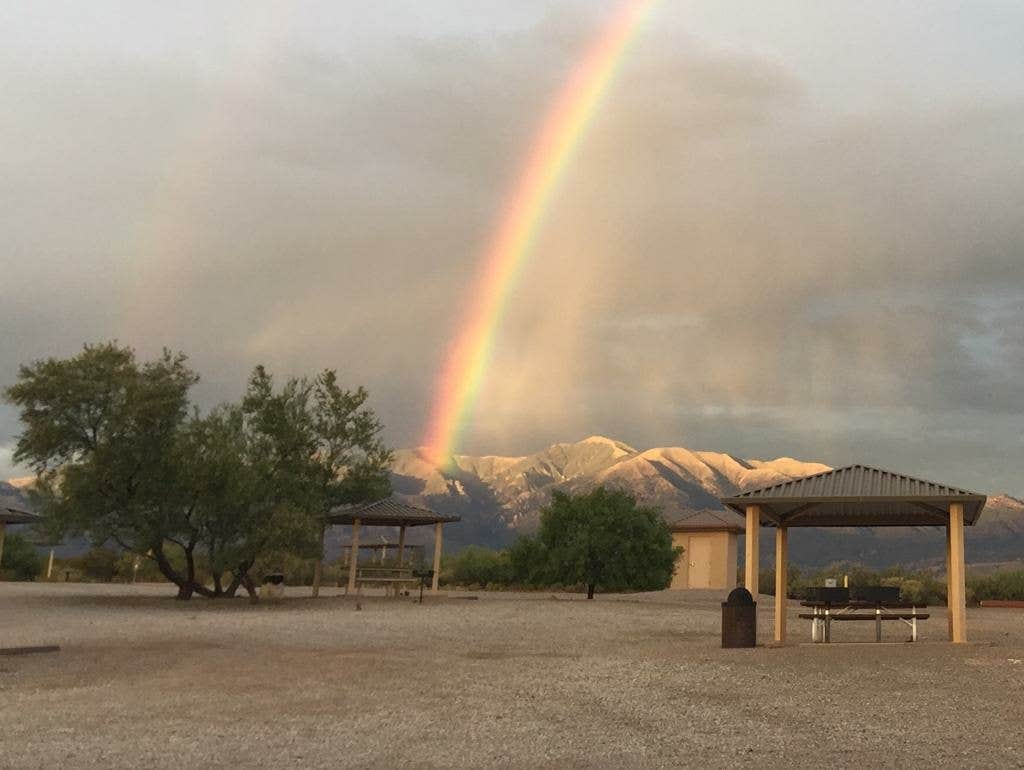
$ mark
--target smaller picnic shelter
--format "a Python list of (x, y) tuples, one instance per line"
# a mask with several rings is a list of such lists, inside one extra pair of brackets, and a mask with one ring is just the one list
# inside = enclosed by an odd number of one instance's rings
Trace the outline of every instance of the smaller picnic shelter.
[[(348, 546), (353, 554), (358, 553), (361, 527), (369, 526), (399, 528), (398, 557), (400, 565), (404, 558), (406, 530), (410, 527), (434, 525), (433, 573), (431, 591), (437, 593), (439, 584), (440, 563), (443, 545), (443, 525), (462, 520), (459, 516), (441, 514), (435, 511), (403, 502), (395, 498), (387, 498), (373, 503), (341, 506), (332, 510), (327, 517), (327, 525), (346, 525), (351, 527), (351, 538)], [(356, 590), (357, 558), (349, 558), (348, 588), (350, 592)]]
[(36, 514), (21, 510), (7, 507), (0, 508), (0, 560), (2, 560), (3, 551), (6, 528), (7, 524), (30, 524), (39, 522), (42, 519)]
[(775, 642), (783, 643), (786, 636), (787, 563), (788, 531), (790, 527), (867, 527), (890, 526), (916, 527), (943, 526), (946, 530), (947, 597), (949, 637), (954, 644), (966, 642), (966, 593), (964, 555), (964, 527), (975, 524), (985, 505), (987, 496), (966, 490), (864, 465), (852, 465), (750, 491), (720, 499), (724, 505), (746, 517), (745, 538), (745, 586), (755, 598), (758, 594), (759, 550), (759, 532), (762, 525), (776, 528), (775, 613)]

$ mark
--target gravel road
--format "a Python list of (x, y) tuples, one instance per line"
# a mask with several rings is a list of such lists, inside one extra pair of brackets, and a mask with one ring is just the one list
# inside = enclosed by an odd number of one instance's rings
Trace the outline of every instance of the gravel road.
[[(0, 766), (7, 767), (634, 767), (1024, 767), (1024, 611), (970, 609), (967, 616), (971, 645), (947, 645), (944, 609), (922, 624), (921, 643), (905, 644), (904, 626), (886, 624), (887, 644), (873, 645), (873, 623), (834, 626), (834, 638), (851, 644), (805, 645), (810, 630), (791, 607), (790, 646), (724, 651), (719, 646), (721, 592), (670, 592), (583, 600), (575, 595), (454, 593), (416, 604), (407, 599), (349, 598), (332, 595), (315, 600), (295, 596), (272, 605), (173, 600), (167, 587), (0, 583), (0, 646), (60, 644), (60, 653), (0, 657)], [(771, 634), (769, 613), (760, 617), (762, 635)]]

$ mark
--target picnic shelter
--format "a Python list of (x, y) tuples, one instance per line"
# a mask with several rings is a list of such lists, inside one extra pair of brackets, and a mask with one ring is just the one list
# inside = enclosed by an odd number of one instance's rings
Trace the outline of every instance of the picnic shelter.
[(758, 593), (759, 531), (761, 526), (775, 527), (776, 531), (775, 547), (776, 559), (775, 580), (774, 639), (781, 644), (786, 639), (787, 561), (788, 530), (792, 527), (924, 527), (941, 526), (946, 528), (947, 608), (950, 642), (966, 643), (966, 592), (964, 558), (964, 527), (975, 524), (986, 504), (986, 495), (863, 465), (852, 465), (723, 498), (720, 502), (746, 518), (745, 537), (745, 586), (755, 598)]
[(368, 526), (398, 528), (399, 536), (397, 555), (399, 566), (404, 562), (406, 530), (411, 527), (433, 525), (434, 531), (433, 572), (431, 590), (436, 593), (438, 589), (444, 525), (460, 521), (461, 517), (441, 513), (406, 503), (392, 497), (372, 503), (337, 507), (326, 516), (328, 525), (351, 526), (349, 570), (347, 589), (352, 592), (356, 588), (358, 567), (356, 555), (361, 547), (359, 542), (361, 529)]

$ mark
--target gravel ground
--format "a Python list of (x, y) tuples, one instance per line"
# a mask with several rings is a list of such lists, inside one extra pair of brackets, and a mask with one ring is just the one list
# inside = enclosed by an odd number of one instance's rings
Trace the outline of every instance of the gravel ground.
[[(360, 611), (348, 597), (290, 598), (273, 605), (173, 601), (166, 586), (104, 586), (0, 583), (0, 646), (60, 644), (60, 653), (0, 657), (0, 764), (4, 767), (422, 767), (852, 766), (1024, 767), (1024, 611), (968, 610), (969, 645), (947, 645), (944, 609), (922, 624), (921, 643), (906, 644), (902, 625), (886, 624), (887, 644), (873, 645), (873, 623), (834, 626), (834, 639), (865, 642), (827, 646), (803, 644), (810, 631), (792, 606), (790, 646), (724, 651), (719, 646), (721, 592), (671, 592), (584, 600), (568, 595), (480, 593), (475, 601), (456, 593), (417, 603), (364, 596)], [(762, 634), (771, 634), (770, 614), (759, 618)]]

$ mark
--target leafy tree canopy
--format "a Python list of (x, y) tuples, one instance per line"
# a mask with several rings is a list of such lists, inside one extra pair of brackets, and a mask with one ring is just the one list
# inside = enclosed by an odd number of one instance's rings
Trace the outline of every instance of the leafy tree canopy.
[(519, 578), (534, 584), (586, 585), (590, 600), (598, 587), (604, 590), (658, 590), (667, 587), (671, 580), (678, 551), (673, 547), (670, 530), (656, 509), (637, 505), (635, 498), (624, 491), (599, 487), (588, 493), (575, 495), (555, 491), (550, 504), (542, 513), (537, 536), (522, 538), (509, 550), (513, 568)]
[[(264, 367), (255, 368), (241, 403), (221, 405), (204, 415), (190, 405), (188, 393), (199, 377), (187, 367), (185, 355), (165, 352), (155, 361), (139, 363), (132, 349), (110, 343), (88, 346), (70, 359), (49, 359), (21, 367), (17, 383), (6, 391), (7, 399), (20, 409), (23, 427), (14, 458), (31, 464), (39, 476), (34, 497), (51, 535), (88, 534), (97, 544), (112, 541), (124, 549), (153, 559), (163, 575), (179, 587), (179, 597), (233, 595), (239, 586), (255, 591), (250, 571), (261, 555), (275, 551), (310, 556), (316, 552), (326, 512), (336, 504), (380, 499), (390, 493), (388, 470), (392, 456), (379, 439), (382, 426), (367, 404), (367, 391), (341, 389), (334, 371), (325, 371), (313, 380), (291, 378), (278, 389)], [(196, 556), (207, 559), (213, 586), (197, 581)]]

